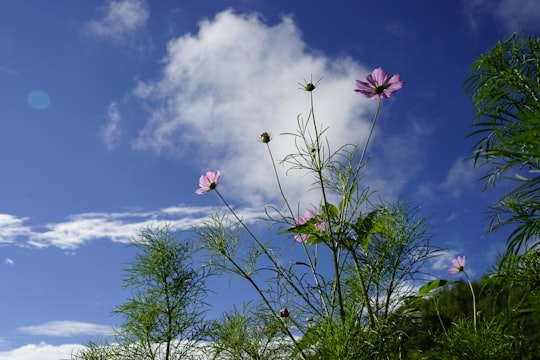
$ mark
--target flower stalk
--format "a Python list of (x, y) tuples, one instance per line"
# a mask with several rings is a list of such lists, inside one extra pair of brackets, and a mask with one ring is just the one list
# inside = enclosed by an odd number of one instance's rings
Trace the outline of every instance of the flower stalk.
[(465, 270), (466, 260), (465, 256), (459, 256), (456, 258), (451, 260), (452, 266), (447, 267), (448, 275), (456, 275), (462, 271), (466, 278), (472, 295), (473, 305), (473, 322), (474, 330), (476, 333), (477, 325), (477, 320), (476, 301), (475, 292), (469, 277)]

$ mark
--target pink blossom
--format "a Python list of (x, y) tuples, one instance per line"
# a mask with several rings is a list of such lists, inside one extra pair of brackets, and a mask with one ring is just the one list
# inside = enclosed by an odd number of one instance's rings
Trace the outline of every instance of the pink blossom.
[[(295, 218), (295, 222), (296, 226), (305, 224), (309, 220), (318, 216), (313, 210), (306, 210), (304, 214), (304, 216), (300, 216)], [(298, 242), (305, 243), (308, 239), (310, 235), (311, 234), (296, 234), (294, 239)], [(321, 232), (325, 231), (326, 227), (324, 222), (320, 222), (316, 224), (315, 223), (315, 228), (320, 232)]]
[(459, 273), (460, 272), (464, 271), (465, 263), (466, 265), (466, 260), (465, 256), (459, 256), (456, 258), (451, 260), (453, 266), (447, 267), (446, 269), (449, 275), (455, 275)]
[(209, 171), (204, 175), (201, 176), (199, 180), (199, 185), (201, 187), (194, 192), (199, 195), (207, 193), (215, 189), (219, 183), (220, 178), (220, 174), (221, 175), (219, 170), (215, 171)]
[(380, 67), (375, 69), (372, 73), (366, 76), (365, 81), (356, 80), (357, 89), (353, 90), (368, 98), (377, 99), (388, 98), (394, 94), (398, 90), (402, 88), (404, 83), (401, 79), (399, 74), (395, 74), (391, 77), (389, 77), (387, 72)]

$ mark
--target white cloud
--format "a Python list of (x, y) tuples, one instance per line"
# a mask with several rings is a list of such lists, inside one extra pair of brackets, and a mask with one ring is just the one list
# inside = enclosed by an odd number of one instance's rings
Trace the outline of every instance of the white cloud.
[[(277, 161), (295, 150), (292, 136), (279, 136), (280, 132), (296, 132), (298, 113), (306, 118), (309, 110), (309, 93), (298, 90), (297, 82), (313, 77), (314, 81), (323, 78), (320, 85), (314, 92), (316, 117), (323, 127), (329, 127), (327, 135), (334, 150), (345, 143), (360, 144), (366, 139), (376, 103), (365, 99), (353, 92), (355, 79), (361, 78), (371, 71), (348, 57), (332, 58), (308, 48), (291, 17), (284, 17), (277, 25), (266, 25), (257, 14), (240, 15), (226, 10), (210, 20), (201, 21), (199, 33), (185, 35), (169, 42), (161, 78), (140, 83), (133, 92), (146, 103), (150, 111), (148, 120), (133, 145), (136, 150), (150, 150), (158, 153), (183, 154), (199, 164), (201, 172), (219, 168), (222, 172), (222, 188), (228, 198), (255, 204), (280, 201), (267, 149), (258, 140), (259, 134), (264, 130), (275, 135), (270, 145)], [(284, 166), (278, 166), (285, 189), (295, 208), (297, 200), (303, 200), (302, 207), (319, 202), (320, 194), (306, 191), (314, 179), (293, 171), (285, 175)], [(377, 136), (382, 136), (381, 129), (377, 129)], [(415, 160), (410, 158), (403, 167)]]
[(112, 334), (112, 327), (107, 325), (101, 325), (83, 322), (71, 321), (52, 321), (37, 325), (20, 327), (17, 330), (23, 333), (31, 335), (36, 335), (60, 337), (67, 337), (84, 334), (85, 335), (106, 336)]
[(532, 30), (540, 30), (540, 2), (536, 0), (501, 0), (493, 13), (496, 19), (502, 22), (509, 31)]
[(458, 256), (463, 256), (456, 250), (445, 250), (440, 252), (440, 256), (435, 257), (430, 260), (431, 267), (433, 270), (440, 271), (446, 271), (447, 266), (448, 267), (452, 265), (451, 260), (457, 257)]
[(13, 265), (15, 264), (14, 260), (10, 258), (6, 258), (5, 260), (5, 264), (9, 265)]
[(540, 30), (540, 2), (537, 0), (465, 0), (465, 7), (470, 24), (474, 28), (478, 27), (478, 17), (481, 15), (488, 15), (503, 26), (505, 30), (510, 32), (517, 31), (536, 31)]
[(85, 25), (90, 33), (100, 37), (110, 38), (118, 40), (130, 35), (138, 31), (144, 27), (149, 17), (149, 13), (148, 6), (145, 0), (109, 0), (103, 7), (103, 15), (100, 19), (92, 20)]
[(15, 242), (17, 238), (29, 235), (31, 233), (31, 229), (27, 226), (23, 225), (27, 218), (18, 218), (12, 215), (6, 214), (0, 214), (0, 243), (11, 243)]
[[(443, 273), (449, 280), (455, 280), (466, 279), (460, 274), (455, 277), (447, 277), (447, 268), (452, 266), (452, 259), (454, 259), (458, 256), (465, 256), (468, 262), (468, 260), (473, 256), (466, 256), (464, 254), (461, 250), (450, 249), (446, 249), (441, 252), (440, 256), (435, 257), (429, 261), (432, 269), (437, 272)], [(474, 278), (477, 273), (474, 269), (469, 263), (466, 263), (465, 269), (467, 274), (470, 278)]]
[(102, 130), (102, 138), (105, 145), (108, 151), (113, 150), (118, 145), (120, 141), (121, 133), (120, 125), (122, 118), (121, 114), (119, 110), (118, 103), (114, 102), (108, 106), (107, 111), (107, 122)]
[[(368, 164), (366, 179), (372, 190), (376, 190), (383, 199), (388, 200), (394, 199), (401, 195), (400, 191), (410, 180), (416, 176), (423, 166), (423, 162), (425, 155), (424, 151), (421, 147), (421, 139), (432, 131), (433, 127), (427, 125), (421, 125), (419, 122), (411, 121), (408, 126), (401, 130), (399, 134), (387, 134), (381, 135), (380, 128), (376, 130), (372, 145), (372, 150), (373, 154)], [(402, 121), (402, 119), (386, 118), (380, 120), (387, 122)]]
[(459, 198), (463, 193), (465, 191), (473, 187), (477, 179), (477, 174), (475, 171), (474, 166), (472, 161), (459, 158), (453, 164), (449, 170), (445, 179), (438, 187), (447, 195), (453, 198)]
[[(86, 213), (71, 215), (64, 220), (58, 222), (32, 226), (17, 226), (11, 231), (0, 226), (0, 234), (7, 233), (11, 238), (10, 242), (23, 246), (30, 246), (38, 248), (43, 248), (53, 246), (67, 251), (66, 254), (72, 254), (72, 251), (90, 242), (107, 239), (111, 241), (125, 243), (134, 239), (144, 227), (152, 227), (167, 224), (175, 231), (188, 230), (207, 221), (208, 216), (224, 209), (217, 207), (194, 207), (179, 205), (150, 211), (134, 210), (110, 213), (102, 212)], [(264, 209), (243, 208), (236, 213), (247, 223), (251, 223), (264, 216)], [(0, 219), (10, 219), (10, 222), (4, 221), (5, 225), (12, 223), (19, 224), (28, 219), (19, 219), (9, 215), (1, 214)], [(10, 259), (6, 259), (6, 264), (14, 261)]]
[(67, 344), (56, 346), (48, 344), (42, 342), (38, 344), (29, 344), (7, 351), (0, 351), (0, 360), (48, 360), (69, 359), (71, 354), (76, 352), (84, 348), (84, 346), (77, 344)]

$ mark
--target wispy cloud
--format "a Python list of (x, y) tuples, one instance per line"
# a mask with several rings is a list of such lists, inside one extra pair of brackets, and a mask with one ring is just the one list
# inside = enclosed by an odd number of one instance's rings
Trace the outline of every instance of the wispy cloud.
[(108, 325), (100, 325), (91, 323), (74, 321), (51, 321), (37, 325), (19, 327), (17, 330), (23, 333), (31, 335), (38, 335), (56, 337), (69, 337), (82, 334), (86, 335), (103, 336), (112, 335), (112, 327)]
[[(136, 210), (109, 213), (103, 212), (86, 213), (71, 215), (62, 221), (40, 225), (29, 226), (21, 224), (30, 220), (29, 218), (21, 219), (0, 213), (0, 219), (9, 217), (12, 222), (18, 224), (9, 233), (9, 242), (22, 246), (29, 246), (37, 248), (56, 247), (69, 252), (91, 242), (101, 240), (107, 240), (115, 242), (126, 243), (136, 238), (142, 229), (146, 227), (153, 227), (166, 224), (176, 231), (189, 230), (208, 221), (209, 216), (222, 209), (218, 207), (195, 207), (178, 205), (150, 211)], [(238, 215), (247, 223), (251, 223), (264, 216), (264, 209), (245, 208), (238, 211)], [(1, 225), (0, 231), (7, 232)]]
[(120, 125), (122, 118), (121, 114), (119, 110), (118, 103), (114, 102), (108, 106), (107, 111), (107, 122), (104, 126), (102, 130), (102, 138), (107, 150), (112, 151), (119, 144), (121, 136), (121, 130)]
[(145, 0), (108, 0), (102, 7), (103, 16), (98, 19), (91, 20), (86, 24), (86, 28), (90, 33), (99, 37), (109, 38), (119, 40), (131, 35), (135, 33), (144, 27), (149, 17), (149, 13), (148, 6)]
[[(347, 57), (332, 58), (307, 46), (291, 17), (284, 17), (276, 25), (266, 25), (257, 14), (240, 15), (228, 10), (218, 14), (213, 18), (201, 22), (199, 33), (181, 36), (169, 42), (160, 78), (140, 83), (134, 91), (150, 111), (147, 123), (133, 144), (134, 149), (151, 151), (161, 154), (189, 154), (191, 160), (199, 164), (201, 172), (211, 169), (221, 169), (223, 184), (227, 184), (229, 197), (252, 204), (278, 201), (278, 193), (267, 149), (257, 141), (260, 133), (265, 130), (275, 136), (270, 145), (276, 159), (282, 159), (285, 155), (296, 151), (293, 137), (278, 134), (296, 131), (298, 114), (307, 119), (309, 108), (309, 94), (300, 90), (297, 84), (303, 79), (316, 81), (323, 77), (321, 84), (314, 92), (316, 120), (329, 128), (327, 134), (330, 143), (335, 149), (344, 143), (361, 144), (366, 139), (376, 103), (362, 98), (353, 92), (355, 79), (361, 78), (372, 70)], [(293, 171), (285, 174), (285, 166), (278, 166), (285, 191), (296, 205), (296, 201), (318, 203), (320, 194), (307, 191), (314, 179)], [(381, 129), (377, 129), (377, 136), (382, 136)]]
[(12, 76), (18, 76), (19, 74), (20, 73), (16, 70), (12, 68), (1, 66), (0, 67), (0, 74), (4, 74)]
[[(433, 179), (426, 179), (417, 184), (414, 196), (422, 202), (428, 204), (433, 203), (441, 205), (451, 201), (460, 201), (464, 195), (470, 194), (474, 191), (479, 190), (478, 174), (478, 170), (474, 168), (472, 161), (459, 157), (452, 162), (447, 168), (445, 176), (441, 180), (437, 181)], [(453, 211), (446, 214), (445, 222), (450, 222), (454, 221), (461, 216), (468, 210), (464, 208), (459, 211)], [(445, 210), (448, 207), (444, 206)]]
[(516, 31), (529, 31), (536, 32), (540, 30), (540, 2), (536, 0), (464, 0), (466, 14), (473, 29), (477, 28), (482, 22), (482, 17), (486, 16), (490, 17), (495, 21), (503, 26), (504, 30), (511, 32)]
[(444, 181), (438, 187), (447, 195), (453, 198), (458, 198), (467, 190), (475, 185), (478, 175), (474, 168), (472, 160), (466, 160), (458, 157), (450, 168)]
[[(462, 250), (458, 249), (448, 249), (441, 252), (440, 256), (434, 258), (429, 261), (432, 269), (445, 277), (450, 278), (447, 273), (447, 267), (453, 266), (451, 260), (459, 256), (465, 256), (467, 260), (466, 269), (467, 274), (470, 278), (474, 278), (478, 272), (474, 268), (474, 264), (470, 260), (475, 257), (464, 254)], [(461, 278), (461, 274), (456, 277), (452, 278), (452, 280), (458, 280)]]
[[(369, 161), (367, 174), (365, 179), (373, 189), (377, 190), (379, 195), (388, 200), (397, 198), (403, 188), (410, 180), (415, 178), (418, 173), (422, 169), (425, 157), (425, 153), (421, 146), (422, 141), (426, 135), (430, 134), (433, 129), (429, 124), (423, 124), (418, 120), (414, 121), (410, 121), (408, 126), (401, 127), (401, 131), (396, 134), (382, 134), (378, 128), (373, 140), (373, 158)], [(395, 119), (384, 119), (384, 121), (395, 121)]]
[(18, 237), (31, 235), (32, 230), (27, 226), (23, 224), (28, 218), (19, 218), (12, 215), (6, 214), (0, 214), (0, 243), (12, 243), (17, 240)]
[(14, 260), (10, 258), (6, 258), (4, 262), (5, 262), (5, 264), (9, 265), (13, 265), (15, 264)]
[(439, 256), (435, 257), (430, 260), (431, 268), (436, 271), (440, 272), (445, 271), (447, 267), (451, 265), (451, 260), (459, 255), (461, 255), (458, 250), (450, 249), (449, 250), (445, 250), (441, 252)]

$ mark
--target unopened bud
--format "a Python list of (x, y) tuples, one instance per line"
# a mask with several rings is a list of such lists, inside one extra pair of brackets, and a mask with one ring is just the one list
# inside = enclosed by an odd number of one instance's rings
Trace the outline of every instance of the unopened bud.
[(271, 139), (270, 135), (266, 132), (262, 132), (260, 136), (261, 142), (265, 143), (269, 143)]

